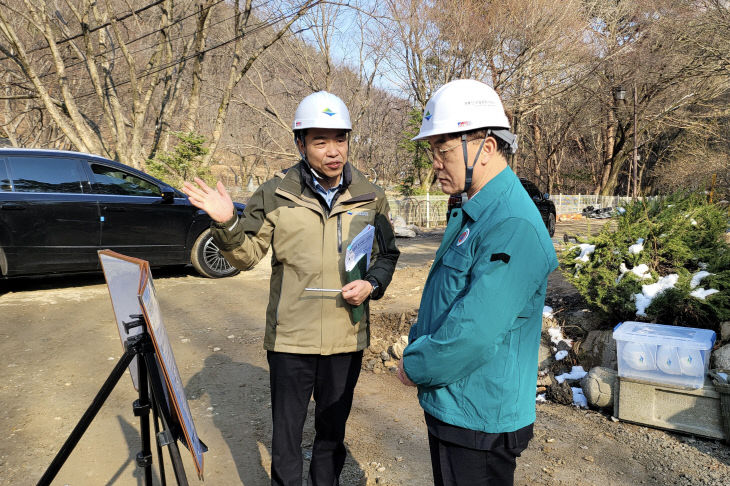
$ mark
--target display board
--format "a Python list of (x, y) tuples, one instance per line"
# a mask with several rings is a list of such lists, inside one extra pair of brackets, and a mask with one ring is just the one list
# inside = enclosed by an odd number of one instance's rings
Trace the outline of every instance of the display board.
[[(122, 344), (124, 348), (129, 337), (137, 335), (143, 332), (143, 328), (139, 327), (134, 328), (127, 332), (124, 326), (124, 322), (129, 322), (133, 320), (131, 316), (143, 314), (138, 295), (141, 287), (145, 261), (123, 255), (107, 250), (99, 251), (99, 257), (107, 284)], [(135, 357), (130, 364), (129, 369), (135, 389), (138, 389), (138, 377), (137, 358)]]
[[(159, 369), (150, 371), (150, 373), (158, 373), (161, 381), (165, 383), (165, 403), (170, 415), (180, 428), (181, 434), (176, 439), (183, 441), (192, 456), (199, 479), (203, 479), (203, 454), (207, 449), (198, 436), (187, 400), (180, 375), (162, 318), (149, 265), (147, 261), (130, 257), (108, 250), (100, 250), (99, 255), (109, 290), (121, 340), (124, 346), (128, 338), (144, 331), (141, 327), (134, 328), (127, 332), (123, 323), (133, 320), (132, 315), (143, 315), (148, 332), (154, 345)], [(137, 365), (136, 358), (129, 366), (135, 388), (137, 388)]]
[(155, 347), (157, 356), (162, 369), (169, 394), (170, 409), (178, 417), (184, 436), (186, 446), (192, 455), (199, 479), (203, 479), (203, 453), (207, 450), (198, 437), (181, 378), (162, 318), (148, 264), (146, 265), (139, 297), (149, 332)]

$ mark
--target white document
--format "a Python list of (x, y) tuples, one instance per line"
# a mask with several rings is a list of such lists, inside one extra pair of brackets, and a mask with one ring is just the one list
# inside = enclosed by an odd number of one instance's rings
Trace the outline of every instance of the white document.
[(351, 242), (346, 249), (345, 262), (345, 270), (349, 271), (353, 269), (358, 261), (364, 256), (367, 258), (366, 263), (366, 268), (369, 268), (375, 229), (372, 225), (368, 224)]

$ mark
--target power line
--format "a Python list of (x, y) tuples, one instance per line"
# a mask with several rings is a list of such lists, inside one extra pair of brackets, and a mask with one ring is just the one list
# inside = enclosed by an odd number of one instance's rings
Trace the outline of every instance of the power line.
[[(164, 27), (151, 31), (124, 43), (130, 45), (154, 34), (158, 33), (194, 16), (198, 14), (198, 11), (195, 12), (176, 20)], [(158, 47), (161, 43), (157, 43), (130, 52), (130, 54), (135, 54), (150, 49)], [(115, 51), (117, 47), (113, 47), (101, 52), (92, 55), (92, 57), (96, 58)], [(66, 65), (65, 68), (71, 68), (85, 63), (85, 59)], [(173, 41), (180, 40), (195, 34), (195, 32), (190, 34), (184, 34), (173, 39), (170, 40)], [(41, 79), (56, 74), (56, 70), (37, 76)], [(235, 17), (234, 15), (217, 22), (213, 23), (210, 27), (223, 23)], [(220, 3), (222, 3), (226, 0), (219, 0), (204, 9), (209, 9)]]
[[(294, 8), (288, 13), (266, 22), (262, 22), (248, 30), (237, 35), (229, 39), (211, 47), (194, 53), (177, 60), (161, 66), (156, 69), (138, 76), (138, 79), (146, 77), (163, 71), (173, 66), (181, 64), (197, 56), (225, 46), (233, 42), (250, 34), (274, 25), (278, 22), (292, 15), (296, 11), (300, 10), (300, 8)], [(127, 84), (131, 83), (131, 78), (126, 80), (103, 87), (104, 92)], [(92, 91), (73, 97), (77, 100), (95, 95), (97, 91)]]
[[(141, 8), (116, 18), (115, 21), (122, 21), (132, 16), (134, 16), (164, 2), (166, 0), (156, 0), (156, 1)], [(83, 32), (80, 33), (56, 42), (56, 44), (62, 44), (83, 36)], [(111, 25), (111, 21), (105, 23), (90, 29), (88, 32), (91, 33)], [(31, 53), (50, 47), (47, 45), (46, 45), (33, 48), (26, 53)], [(0, 58), (0, 61), (10, 59), (10, 57)]]

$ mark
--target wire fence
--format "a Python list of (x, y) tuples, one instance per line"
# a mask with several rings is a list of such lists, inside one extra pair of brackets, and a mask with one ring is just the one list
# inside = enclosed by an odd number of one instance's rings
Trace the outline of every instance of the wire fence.
[[(448, 196), (443, 195), (435, 196), (412, 196), (400, 198), (388, 198), (392, 217), (400, 216), (409, 224), (413, 224), (424, 227), (442, 226), (446, 224), (446, 217)], [(597, 209), (622, 206), (631, 202), (631, 197), (619, 196), (577, 195), (551, 195), (551, 199), (555, 203), (557, 216), (565, 214), (579, 214), (588, 206), (592, 206)]]

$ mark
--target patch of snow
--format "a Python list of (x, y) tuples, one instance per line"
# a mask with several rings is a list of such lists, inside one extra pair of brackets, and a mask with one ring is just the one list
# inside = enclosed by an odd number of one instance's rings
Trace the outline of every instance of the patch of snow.
[(563, 383), (567, 379), (573, 380), (577, 380), (583, 378), (587, 373), (582, 366), (572, 366), (571, 372), (562, 374), (555, 377), (558, 383)]
[(544, 306), (542, 315), (544, 316), (542, 317), (546, 317), (551, 319), (554, 318), (553, 312), (553, 308), (549, 306)]
[(696, 226), (697, 226), (698, 222), (697, 224), (697, 221), (694, 219), (691, 220), (691, 225)]
[(579, 387), (571, 387), (573, 395), (573, 405), (580, 408), (588, 408), (587, 400), (584, 394), (583, 395), (583, 390)]
[(565, 341), (567, 344), (572, 345), (572, 340), (568, 339), (563, 335), (562, 330), (558, 327), (551, 327), (547, 329), (551, 339), (551, 343), (557, 344), (561, 341)]
[(622, 207), (617, 207), (616, 210), (618, 213), (619, 214), (624, 214), (626, 211), (626, 209)]
[(716, 289), (710, 289), (698, 288), (691, 292), (690, 295), (699, 299), (704, 300), (708, 296), (720, 292)]
[(545, 393), (540, 394), (536, 395), (536, 402), (539, 403), (546, 403), (546, 400)]
[(691, 288), (693, 289), (699, 286), (701, 280), (713, 274), (705, 270), (701, 270), (693, 275), (691, 281)]
[(571, 247), (571, 250), (576, 248), (580, 248), (581, 252), (579, 256), (574, 259), (577, 261), (587, 262), (590, 260), (589, 255), (595, 251), (595, 245), (593, 245), (584, 243)]
[(646, 316), (645, 310), (649, 307), (654, 298), (666, 290), (675, 286), (679, 278), (678, 274), (671, 274), (661, 278), (657, 282), (652, 284), (642, 285), (642, 293), (634, 294), (637, 311), (636, 312), (636, 316)]
[(629, 254), (637, 254), (644, 250), (644, 244), (643, 246), (644, 239), (642, 238), (638, 238), (636, 244), (630, 246), (628, 249)]
[(558, 361), (559, 361), (567, 357), (568, 355), (568, 351), (564, 350), (560, 351), (558, 351), (555, 355), (555, 360)]
[(645, 264), (639, 264), (630, 271), (638, 277), (642, 279), (652, 278), (650, 273), (649, 272), (649, 267)]
[(722, 372), (718, 372), (717, 375), (718, 375), (722, 378), (727, 382), (728, 380), (728, 374)]

